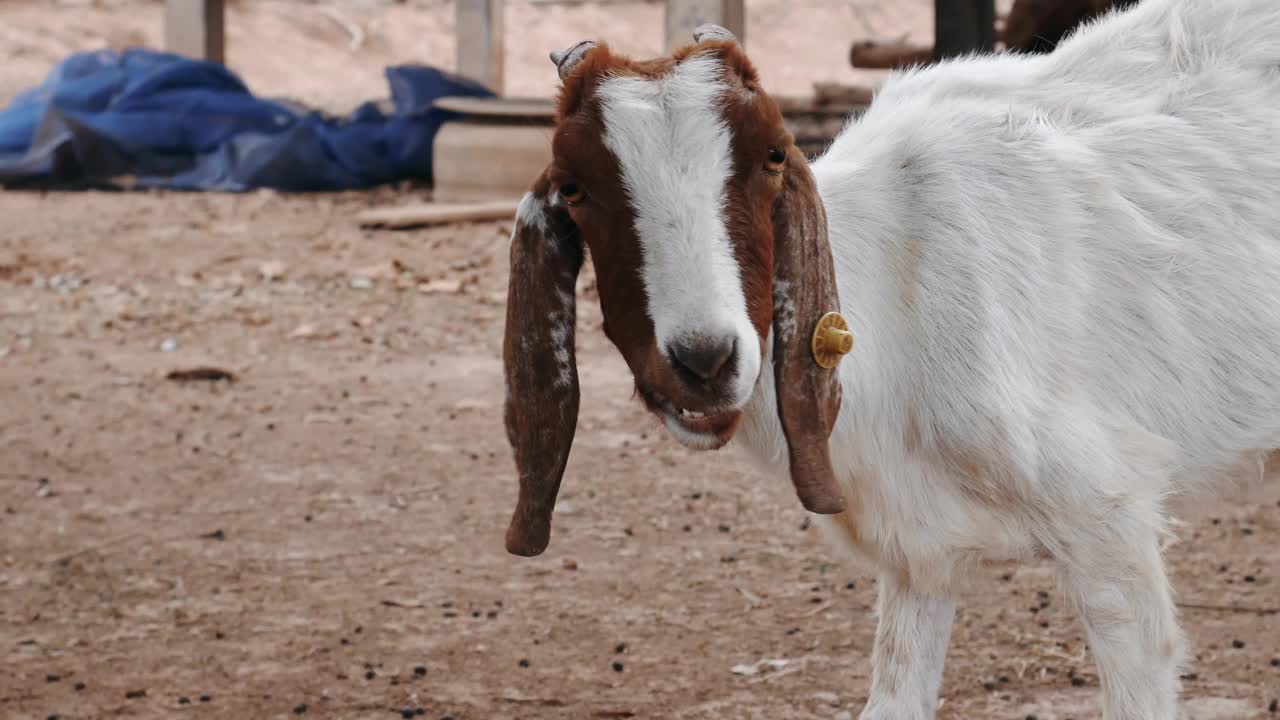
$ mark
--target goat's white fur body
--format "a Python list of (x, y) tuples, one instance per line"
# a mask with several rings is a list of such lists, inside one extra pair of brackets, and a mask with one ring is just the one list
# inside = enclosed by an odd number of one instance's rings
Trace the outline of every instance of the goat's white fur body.
[[(824, 518), (834, 538), (881, 573), (881, 597), (871, 697), (862, 718), (907, 720), (933, 717), (956, 596), (973, 561), (1042, 555), (1057, 560), (1068, 596), (1080, 609), (1100, 672), (1106, 720), (1169, 720), (1176, 717), (1181, 638), (1160, 551), (1167, 496), (1259, 474), (1267, 453), (1280, 446), (1280, 5), (1273, 0), (1148, 0), (1084, 28), (1049, 55), (973, 57), (896, 75), (812, 167), (826, 210), (843, 311), (857, 336), (857, 347), (839, 366), (844, 399), (830, 447), (851, 505), (846, 517)], [(773, 372), (762, 372), (739, 440), (772, 472), (786, 478), (786, 447), (774, 405)]]

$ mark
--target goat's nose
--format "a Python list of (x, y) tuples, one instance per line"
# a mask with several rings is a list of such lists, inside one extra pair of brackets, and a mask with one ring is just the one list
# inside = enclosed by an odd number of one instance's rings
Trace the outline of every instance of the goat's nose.
[(714, 380), (732, 362), (736, 349), (736, 338), (731, 335), (717, 337), (703, 337), (675, 342), (669, 348), (669, 354), (676, 365), (702, 380)]

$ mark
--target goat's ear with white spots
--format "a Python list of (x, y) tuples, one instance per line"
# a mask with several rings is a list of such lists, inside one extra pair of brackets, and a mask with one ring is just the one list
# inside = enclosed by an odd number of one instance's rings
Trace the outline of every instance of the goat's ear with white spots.
[(575, 284), (584, 258), (581, 238), (565, 207), (556, 201), (544, 172), (520, 204), (510, 250), (510, 272), (504, 348), (506, 391), (505, 418), (506, 433), (514, 451), (519, 481), (518, 501), (506, 537), (506, 549), (514, 555), (532, 556), (542, 553), (549, 541), (551, 516), (576, 430), (580, 394), (575, 359)]
[(812, 175), (802, 153), (793, 144), (788, 148), (782, 189), (773, 212), (775, 246), (774, 279), (773, 360), (779, 417), (788, 443), (790, 472), (797, 493), (806, 510), (821, 514), (835, 514), (844, 511), (846, 503), (835, 479), (828, 443), (841, 403), (841, 388), (836, 371), (818, 366), (812, 351), (811, 336), (824, 313), (840, 310), (833, 261), (827, 235), (826, 215)]

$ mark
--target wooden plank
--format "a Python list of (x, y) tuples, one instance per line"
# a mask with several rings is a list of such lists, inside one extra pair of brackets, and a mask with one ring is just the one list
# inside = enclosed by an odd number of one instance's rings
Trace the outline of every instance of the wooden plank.
[(225, 23), (224, 0), (166, 0), (164, 25), (166, 49), (170, 52), (197, 59), (225, 63)]
[(940, 60), (974, 52), (990, 52), (995, 48), (995, 0), (934, 0), (935, 10), (935, 38), (934, 47), (936, 59)]
[(457, 0), (455, 36), (457, 72), (463, 76), (483, 84), (495, 93), (501, 95), (503, 91), (505, 54), (504, 37), (504, 0)]
[(744, 4), (744, 0), (666, 0), (664, 21), (665, 47), (668, 52), (693, 42), (693, 30), (702, 24), (713, 23), (726, 28), (734, 34), (740, 44), (745, 47), (746, 18)]
[(400, 229), (432, 225), (466, 222), (514, 219), (520, 200), (503, 200), (490, 202), (464, 203), (432, 203), (386, 208), (371, 209), (357, 214), (357, 221), (361, 227), (380, 227)]

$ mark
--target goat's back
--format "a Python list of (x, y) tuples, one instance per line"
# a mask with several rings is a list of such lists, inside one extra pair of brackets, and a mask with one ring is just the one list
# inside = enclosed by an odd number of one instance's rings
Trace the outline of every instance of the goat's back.
[(1124, 473), (1145, 463), (1154, 476), (1172, 474), (1180, 485), (1257, 462), (1280, 443), (1280, 6), (1272, 0), (1146, 0), (1133, 9), (1090, 23), (1049, 56), (963, 59), (896, 76), (814, 167), (828, 210), (845, 311), (864, 327), (862, 352), (841, 368), (852, 418), (890, 415), (890, 426), (916, 435), (924, 446), (956, 448), (1032, 478), (1083, 463)]

